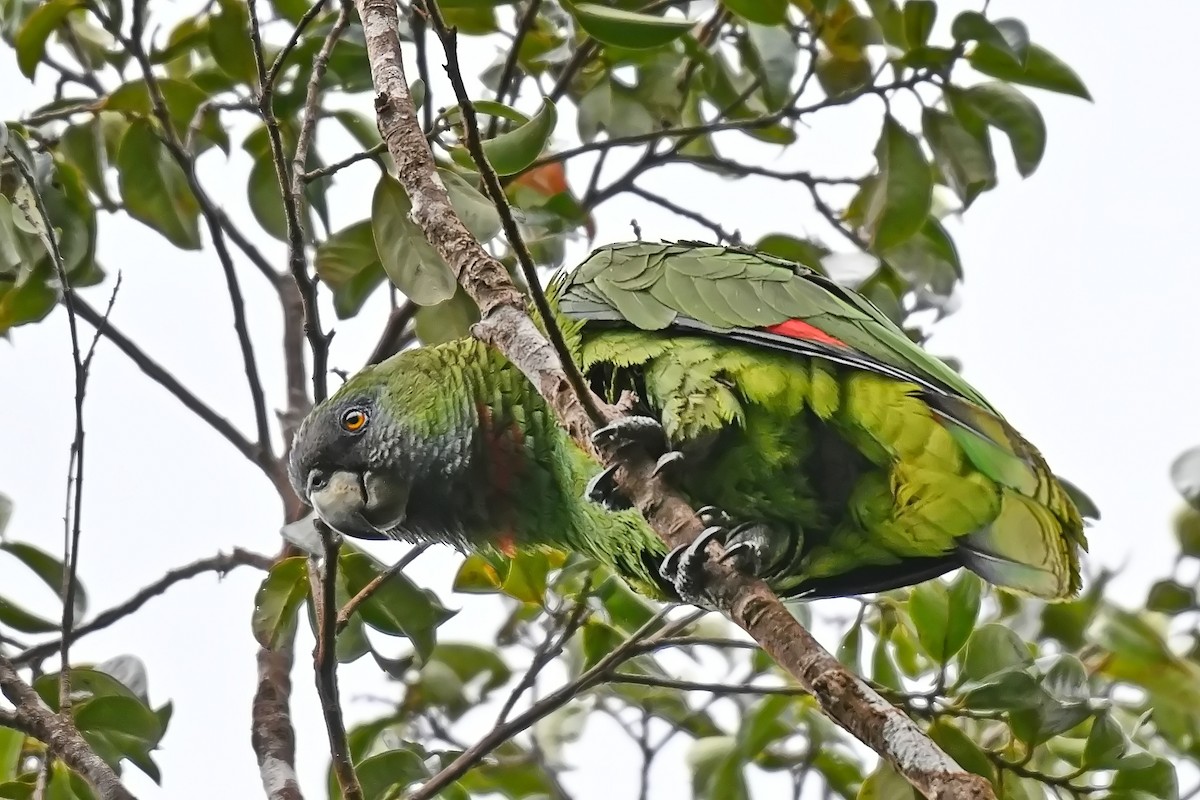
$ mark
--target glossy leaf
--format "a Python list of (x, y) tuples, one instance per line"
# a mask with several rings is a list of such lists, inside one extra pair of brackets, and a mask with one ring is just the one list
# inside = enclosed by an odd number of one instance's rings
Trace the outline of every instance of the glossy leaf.
[(956, 42), (975, 41), (992, 49), (996, 54), (1008, 59), (1011, 63), (1019, 65), (1022, 59), (1002, 30), (978, 11), (968, 10), (957, 15), (951, 26), (951, 33)]
[(387, 279), (377, 253), (371, 222), (363, 220), (329, 236), (317, 247), (314, 257), (314, 267), (320, 279), (332, 292), (335, 311), (339, 319), (347, 319), (357, 315), (368, 297)]
[(1032, 660), (1028, 650), (1023, 641), (1009, 627), (996, 623), (988, 623), (976, 629), (968, 640), (963, 666), (963, 675), (972, 680), (981, 680), (997, 672), (1011, 667), (1029, 664)]
[(937, 4), (932, 0), (907, 0), (903, 11), (905, 32), (909, 49), (926, 44), (937, 17)]
[[(62, 562), (54, 556), (28, 543), (16, 542), (0, 542), (0, 550), (8, 553), (20, 561), (37, 575), (40, 580), (61, 597), (64, 580), (64, 568)], [(74, 622), (78, 625), (87, 611), (87, 596), (86, 591), (77, 578), (74, 589)], [(0, 518), (0, 533), (3, 529), (3, 520)]]
[(0, 624), (18, 632), (31, 634), (50, 633), (59, 630), (59, 623), (44, 618), (26, 610), (12, 601), (0, 595)]
[(619, 9), (593, 3), (579, 3), (570, 8), (571, 12), (583, 30), (598, 41), (606, 44), (629, 49), (652, 49), (666, 45), (677, 39), (690, 29), (692, 23), (686, 19), (658, 16)]
[(765, 25), (748, 23), (746, 27), (749, 50), (747, 54), (751, 63), (751, 68), (762, 85), (763, 96), (770, 110), (779, 110), (791, 97), (791, 83), (797, 69), (799, 47), (784, 27), (777, 25)]
[(869, 196), (864, 222), (873, 248), (882, 251), (899, 244), (920, 230), (930, 210), (932, 199), (932, 174), (918, 140), (890, 115), (885, 118), (881, 135), (875, 150), (879, 172)]
[(723, 0), (722, 4), (730, 11), (747, 22), (767, 26), (779, 26), (787, 19), (788, 0)]
[(524, 124), (483, 143), (483, 148), (489, 162), (499, 175), (511, 175), (523, 170), (535, 161), (542, 153), (554, 132), (558, 117), (555, 105), (549, 98), (543, 98), (542, 106), (537, 114)]
[(355, 772), (358, 777), (365, 800), (383, 800), (383, 798), (401, 796), (399, 792), (414, 783), (428, 778), (429, 774), (421, 757), (410, 750), (386, 750), (366, 759), (355, 766)]
[(1030, 44), (1023, 64), (1012, 59), (1008, 53), (993, 46), (981, 45), (971, 53), (969, 60), (973, 68), (984, 74), (1004, 81), (1026, 85), (1090, 100), (1092, 97), (1078, 74), (1056, 56), (1038, 45)]
[[(457, 613), (446, 609), (434, 592), (419, 587), (401, 572), (387, 578), (359, 608), (359, 612), (367, 625), (384, 633), (408, 638), (421, 660), (426, 660), (436, 644), (436, 628)], [(348, 589), (352, 595), (358, 594), (374, 579), (385, 573), (386, 567), (366, 553), (344, 550), (339, 559), (340, 569), (345, 573)]]
[(37, 66), (44, 56), (47, 41), (52, 33), (65, 21), (69, 13), (83, 4), (77, 0), (48, 0), (37, 6), (21, 26), (13, 41), (13, 46), (16, 51), (18, 67), (27, 78), (33, 78)]
[(1046, 141), (1046, 130), (1044, 120), (1036, 105), (1023, 94), (1006, 83), (992, 82), (973, 86), (965, 91), (965, 98), (975, 111), (991, 125), (1006, 134), (1009, 139), (1019, 173), (1024, 177), (1031, 175), (1040, 163), (1045, 151)]
[(218, 65), (226, 74), (242, 83), (256, 85), (258, 74), (249, 30), (249, 13), (244, 0), (220, 0), (220, 12), (209, 18), (209, 34), (208, 43), (214, 58)]
[(117, 163), (121, 196), (130, 215), (161, 233), (174, 245), (185, 250), (195, 250), (201, 247), (199, 228), (199, 205), (188, 187), (184, 173), (167, 152), (147, 120), (134, 120), (122, 141)]
[(310, 591), (307, 570), (307, 559), (302, 556), (294, 556), (282, 560), (274, 565), (260, 586), (255, 598), (255, 606), (252, 617), (252, 628), (255, 638), (264, 648), (275, 649), (290, 639), (295, 630), (299, 608), (308, 596)]
[(986, 130), (981, 134), (971, 132), (954, 116), (932, 108), (925, 108), (922, 112), (922, 126), (925, 137), (933, 153), (935, 162), (948, 183), (967, 208), (980, 193), (996, 186), (996, 168)]

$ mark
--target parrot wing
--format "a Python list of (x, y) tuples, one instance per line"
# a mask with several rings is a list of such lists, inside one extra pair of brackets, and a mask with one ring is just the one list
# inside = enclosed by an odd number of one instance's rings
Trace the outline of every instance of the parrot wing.
[(1094, 504), (1070, 484), (1057, 480), (1036, 450), (1013, 429), (985, 399), (948, 365), (920, 348), (866, 298), (801, 265), (746, 250), (695, 243), (661, 243), (636, 242), (602, 247), (574, 270), (557, 277), (549, 290), (562, 315), (586, 324), (693, 333), (817, 359), (915, 385), (934, 416), (946, 427), (974, 467), (1003, 489), (1000, 513), (989, 526), (959, 540), (957, 550), (962, 562), (992, 582), (1048, 597), (1074, 593), (1080, 583), (1075, 545), (1085, 546), (1079, 509), (1098, 517)]

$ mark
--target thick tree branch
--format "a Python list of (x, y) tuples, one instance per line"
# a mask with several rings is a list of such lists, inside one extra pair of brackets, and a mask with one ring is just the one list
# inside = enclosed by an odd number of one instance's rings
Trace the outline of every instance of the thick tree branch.
[(54, 756), (60, 759), (86, 779), (102, 800), (134, 800), (134, 795), (123, 786), (114, 771), (92, 749), (69, 718), (54, 713), (47, 709), (35, 691), (20, 677), (11, 661), (0, 654), (0, 690), (15, 707), (16, 727), (43, 742)]
[[(289, 707), (291, 688), (290, 674), (293, 662), (293, 641), (289, 640), (274, 650), (260, 648), (257, 655), (257, 684), (252, 706), (251, 744), (255, 753), (264, 790), (269, 800), (303, 800), (295, 767), (295, 733), (291, 723)], [(294, 554), (285, 550), (284, 555)]]
[[(559, 420), (582, 447), (593, 450), (588, 435), (593, 427), (579, 398), (572, 389), (556, 353), (525, 312), (522, 296), (511, 283), (504, 268), (476, 242), (454, 212), (417, 119), (402, 62), (396, 8), (390, 0), (355, 0), (362, 20), (376, 94), (375, 103), (381, 133), (395, 162), (399, 179), (412, 200), (411, 217), (481, 309), (481, 319), (473, 334), (496, 347), (529, 378), (554, 411)], [(775, 660), (818, 698), (825, 712), (891, 763), (920, 790), (937, 799), (993, 798), (986, 780), (964, 772), (909, 719), (842, 666), (803, 629), (766, 585), (716, 562), (708, 567), (721, 609), (749, 633)], [(701, 529), (692, 508), (653, 474), (653, 464), (643, 455), (629, 454), (617, 473), (618, 484), (670, 547), (689, 543)], [(709, 547), (711, 557), (721, 555), (716, 544)]]

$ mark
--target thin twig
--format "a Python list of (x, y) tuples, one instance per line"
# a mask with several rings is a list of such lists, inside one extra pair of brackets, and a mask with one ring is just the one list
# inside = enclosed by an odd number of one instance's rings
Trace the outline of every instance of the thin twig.
[[(528, 0), (528, 4), (517, 25), (510, 48), (502, 68), (495, 95), (496, 102), (504, 104), (510, 91), (510, 87), (516, 74), (520, 51), (526, 37), (536, 21), (542, 0)], [(498, 115), (493, 115), (489, 121), (485, 138), (490, 139), (496, 137), (501, 119)], [(512, 90), (514, 101), (519, 92), (520, 80)]]
[(313, 560), (309, 560), (309, 574), (317, 626), (317, 640), (314, 650), (314, 663), (315, 679), (327, 731), (333, 769), (345, 800), (363, 800), (363, 792), (354, 768), (341, 709), (337, 673), (336, 643), (337, 627), (336, 583), (340, 537), (323, 525), (318, 525), (324, 545), (324, 570), (320, 569)]
[(111, 342), (120, 350), (145, 374), (168, 391), (186, 408), (211, 427), (237, 449), (243, 456), (264, 470), (269, 468), (259, 448), (249, 440), (228, 420), (219, 414), (184, 386), (165, 368), (151, 358), (100, 313), (81, 298), (76, 297), (75, 302), (78, 315), (94, 327), (105, 338)]
[(590, 688), (606, 680), (617, 666), (633, 655), (633, 647), (655, 631), (670, 609), (663, 608), (626, 640), (584, 673), (551, 693), (511, 720), (497, 726), (448, 765), (409, 795), (408, 800), (428, 800), (453, 781), (458, 779), (493, 750), (553, 711), (561, 707)]
[(500, 216), (502, 227), (520, 266), (535, 306), (545, 325), (548, 339), (557, 353), (568, 382), (591, 421), (597, 427), (607, 423), (606, 419), (573, 359), (560, 330), (553, 322), (554, 316), (542, 287), (535, 263), (524, 241), (501, 182), (483, 150), (476, 111), (468, 93), (458, 60), (455, 32), (447, 28), (436, 0), (425, 0), (429, 15), (445, 51), (447, 61), (446, 69), (456, 94), (462, 114), (467, 148), (479, 170), (488, 195)]
[(808, 696), (812, 694), (800, 686), (765, 686), (753, 684), (731, 684), (696, 682), (645, 675), (618, 673), (608, 678), (609, 682), (666, 688), (688, 691), (702, 691), (720, 695), (744, 694), (757, 695)]
[(330, 176), (360, 161), (371, 159), (386, 150), (386, 145), (381, 141), (367, 150), (356, 153), (346, 158), (328, 165), (306, 172), (300, 173), (300, 179), (304, 182), (309, 182), (324, 177)]
[[(69, 655), (74, 619), (74, 605), (77, 588), (78, 552), (81, 535), (85, 435), (83, 415), (88, 375), (79, 335), (75, 294), (70, 282), (58, 242), (57, 234), (34, 175), (25, 162), (10, 149), (6, 148), (33, 198), (43, 232), (42, 237), (46, 246), (63, 292), (63, 302), (67, 311), (74, 377), (74, 434), (70, 452), (67, 484), (69, 497), (73, 493), (73, 499), (64, 518), (63, 573), (61, 591), (62, 603), (60, 655), (61, 661), (59, 685), (60, 713), (70, 717), (70, 666)], [(22, 208), (27, 218), (30, 210)], [(30, 223), (40, 222), (30, 217)]]
[(418, 308), (412, 301), (408, 301), (392, 310), (378, 341), (367, 361), (367, 365), (378, 364), (401, 350), (401, 342), (404, 332), (415, 316)]
[[(261, 570), (268, 570), (273, 562), (270, 557), (236, 547), (230, 554), (222, 553), (170, 570), (155, 582), (141, 589), (125, 601), (102, 612), (73, 632), (72, 637), (75, 641), (87, 635), (106, 628), (136, 612), (150, 600), (163, 594), (174, 585), (206, 573), (215, 572), (221, 577), (240, 566), (252, 566)], [(32, 646), (13, 658), (14, 663), (19, 666), (34, 664), (53, 654), (61, 645), (58, 640)]]
[(677, 204), (667, 198), (632, 184), (626, 191), (687, 219), (706, 227), (716, 235), (718, 242), (728, 242), (734, 244), (741, 244), (741, 238), (740, 233), (736, 231), (731, 233), (726, 230), (718, 223), (700, 213)]
[(134, 795), (122, 785), (114, 770), (93, 750), (74, 725), (69, 715), (56, 714), (47, 709), (36, 692), (20, 677), (11, 661), (0, 654), (0, 690), (14, 706), (15, 727), (26, 732), (44, 743), (50, 751), (87, 780), (102, 800), (134, 800)]
[(326, 0), (317, 0), (309, 8), (300, 19), (290, 35), (288, 41), (277, 54), (263, 82), (270, 87), (274, 86), (287, 58), (293, 51), (303, 33), (320, 13), (325, 4)]
[(337, 612), (336, 619), (335, 632), (340, 633), (360, 606), (367, 600), (387, 581), (399, 573), (429, 548), (433, 544), (427, 542), (413, 547), (394, 564), (385, 571), (371, 580)]

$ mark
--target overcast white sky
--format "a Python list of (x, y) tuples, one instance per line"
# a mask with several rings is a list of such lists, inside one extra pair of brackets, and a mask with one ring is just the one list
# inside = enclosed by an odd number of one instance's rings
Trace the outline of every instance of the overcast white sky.
[[(1093, 530), (1091, 565), (1128, 566), (1113, 590), (1138, 603), (1148, 581), (1164, 573), (1173, 550), (1169, 519), (1179, 502), (1166, 475), (1171, 458), (1200, 439), (1200, 383), (1195, 360), (1200, 282), (1193, 243), (1200, 162), (1195, 158), (1196, 104), (1172, 73), (1172, 60), (1193, 50), (1200, 6), (1186, 0), (1149, 0), (1132, 20), (1127, 10), (1080, 0), (994, 0), (990, 14), (1025, 19), (1034, 37), (1080, 71), (1097, 103), (1033, 92), (1046, 116), (1051, 137), (1043, 166), (1030, 180), (1020, 181), (1004, 156), (1001, 186), (952, 226), (967, 271), (962, 310), (937, 326), (931, 349), (963, 359), (966, 376), (1042, 450), (1055, 470), (1083, 486), (1102, 506), (1105, 521)], [(111, 606), (175, 566), (239, 545), (268, 553), (277, 550), (280, 506), (261, 475), (109, 345), (100, 346), (87, 400), (87, 467), (81, 573), (95, 611)], [(255, 647), (248, 617), (260, 574), (243, 568), (219, 583), (209, 575), (179, 586), (131, 618), (79, 643), (72, 653), (83, 661), (134, 651), (148, 663), (152, 701), (174, 700), (175, 714), (158, 760), (166, 777), (161, 791), (132, 769), (129, 783), (144, 798), (261, 797), (248, 735)], [(114, 322), (204, 398), (249, 431), (252, 422), (223, 282), (211, 253), (182, 254), (138, 223), (105, 219), (99, 253), (106, 269), (125, 271)], [(0, 487), (17, 505), (8, 536), (57, 551), (61, 541), (64, 478), (72, 425), (71, 370), (65, 319), (60, 310), (48, 323), (19, 329), (0, 349)], [(660, 173), (645, 185), (694, 205), (752, 241), (766, 232), (810, 230), (806, 195), (796, 187), (752, 182), (731, 183), (683, 169)], [(877, 134), (878, 105), (870, 102), (822, 115), (780, 166), (803, 163), (826, 174), (858, 171)], [(311, 797), (323, 797), (327, 752), (304, 640), (300, 644), (294, 694), (302, 782)], [(283, 406), (278, 315), (264, 281), (247, 268), (243, 282), (270, 402)], [(630, 238), (629, 219), (636, 216), (647, 238), (708, 237), (707, 231), (631, 199), (601, 208), (598, 242)], [(637, 776), (612, 768), (608, 746), (573, 750), (577, 770), (567, 780), (581, 799), (632, 796)], [(368, 354), (386, 308), (381, 293), (354, 324), (338, 326), (332, 364), (352, 370)], [(210, 156), (202, 177), (238, 219), (250, 220), (244, 206), (245, 159), (238, 152), (231, 164)], [(375, 172), (362, 164), (342, 177), (334, 210), (336, 228), (365, 216)], [(8, 49), (0, 49), (0, 118), (15, 118), (39, 104)], [(351, 720), (383, 711), (354, 697), (393, 691), (365, 661), (340, 671)], [(463, 637), (500, 613), (491, 599), (449, 596), (464, 612), (443, 629), (446, 638)], [(416, 578), (445, 591), (458, 559), (446, 550), (423, 555)], [(27, 597), (37, 590), (4, 562), (0, 584), (8, 596)], [(941, 24), (968, 5), (944, 1)], [(267, 240), (265, 250), (283, 268), (282, 247)], [(658, 797), (678, 796), (660, 781)], [(94, 303), (103, 305), (103, 291), (89, 291)]]

